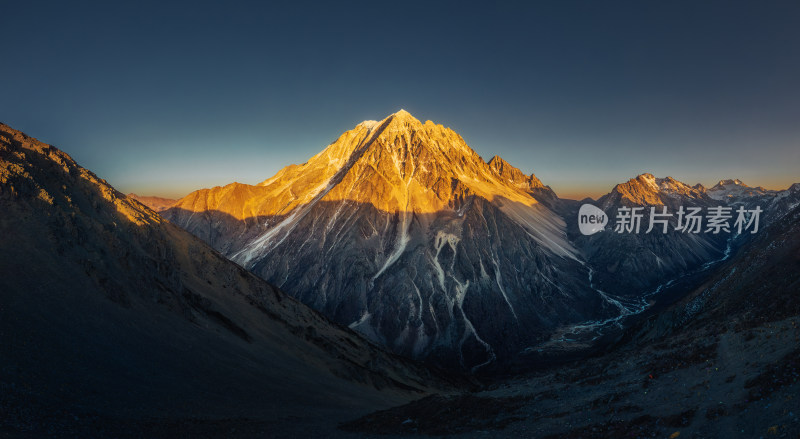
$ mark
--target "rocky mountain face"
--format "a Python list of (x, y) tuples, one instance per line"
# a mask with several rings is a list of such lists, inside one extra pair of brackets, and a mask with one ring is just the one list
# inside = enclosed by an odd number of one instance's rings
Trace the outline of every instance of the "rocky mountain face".
[[(229, 260), (198, 239), (162, 219), (158, 214), (119, 192), (59, 150), (0, 124), (0, 311), (0, 411), (3, 415), (3, 431), (40, 436), (65, 422), (71, 424), (117, 419), (210, 417), (214, 419), (252, 416), (271, 420), (294, 415), (301, 429), (311, 407), (336, 419), (421, 396), (440, 384), (443, 389), (450, 385), (417, 364), (385, 352), (352, 331), (335, 324)], [(88, 427), (96, 433), (98, 425)]]
[(321, 312), (401, 354), (475, 371), (505, 364), (523, 350), (546, 339), (553, 328), (613, 315), (620, 310), (591, 287), (588, 269), (567, 237), (565, 221), (551, 209), (558, 197), (533, 175), (527, 176), (498, 157), (486, 163), (456, 132), (431, 122), (422, 123), (403, 110), (381, 121), (364, 121), (301, 166), (290, 165), (257, 186), (235, 184), (193, 192), (163, 214), (166, 218), (206, 241), (227, 256)]
[(522, 189), (554, 211), (558, 211), (561, 206), (561, 201), (555, 193), (550, 187), (543, 184), (534, 174), (528, 175), (523, 174), (520, 170), (514, 167), (498, 156), (494, 156), (487, 164), (505, 181)]

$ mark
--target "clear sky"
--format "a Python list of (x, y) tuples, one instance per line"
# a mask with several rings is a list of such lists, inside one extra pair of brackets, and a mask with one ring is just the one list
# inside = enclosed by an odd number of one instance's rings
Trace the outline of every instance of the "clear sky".
[(588, 1), (497, 2), (286, 2), (283, 6), (257, 2), (69, 2), (3, 1), (0, 7), (0, 121), (61, 148), (122, 191), (176, 197), (195, 189), (233, 182), (257, 183), (289, 163), (301, 163), (364, 119), (381, 119), (403, 107), (422, 121), (429, 119), (453, 128), (486, 160), (496, 154), (552, 186), (561, 197), (597, 196), (643, 171), (709, 185), (723, 178), (739, 178), (749, 184), (781, 189), (800, 179), (800, 1), (759, 1)]

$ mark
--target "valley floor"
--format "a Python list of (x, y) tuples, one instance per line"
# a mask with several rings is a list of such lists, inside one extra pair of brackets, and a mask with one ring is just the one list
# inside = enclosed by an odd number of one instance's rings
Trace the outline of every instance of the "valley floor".
[(795, 317), (752, 328), (722, 328), (717, 332), (685, 334), (651, 346), (639, 348), (630, 347), (605, 355), (530, 376), (509, 380), (481, 392), (459, 397), (430, 397), (404, 406), (373, 414), (345, 425), (348, 430), (397, 436), (420, 434), (424, 435), (472, 438), (488, 437), (583, 438), (655, 437), (662, 438), (767, 438), (800, 437), (800, 318)]
[(430, 396), (409, 404), (366, 415), (367, 409), (315, 409), (304, 414), (273, 419), (235, 418), (162, 419), (156, 416), (138, 419), (117, 419), (61, 408), (27, 397), (25, 389), (1, 383), (0, 410), (5, 418), (0, 437), (267, 437), (271, 438), (326, 437), (356, 438), (373, 437), (442, 436), (464, 438), (508, 437), (533, 438), (615, 438), (619, 437), (700, 438), (773, 438), (798, 437), (800, 429), (800, 317), (794, 317), (751, 328), (731, 327), (679, 335), (645, 347), (627, 346), (605, 355), (488, 386), (480, 392), (451, 396)]

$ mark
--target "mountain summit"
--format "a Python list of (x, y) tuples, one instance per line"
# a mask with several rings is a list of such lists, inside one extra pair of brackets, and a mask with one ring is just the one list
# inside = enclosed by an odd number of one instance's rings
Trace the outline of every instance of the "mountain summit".
[(598, 202), (606, 208), (617, 204), (627, 206), (653, 206), (664, 205), (671, 206), (682, 200), (691, 202), (689, 204), (704, 203), (710, 201), (702, 187), (698, 185), (692, 187), (671, 177), (658, 178), (649, 173), (644, 173), (626, 182), (616, 185), (610, 193), (600, 198)]
[(712, 199), (733, 203), (739, 203), (749, 199), (761, 197), (765, 195), (771, 197), (776, 195), (777, 191), (768, 190), (762, 187), (751, 187), (738, 179), (726, 179), (720, 181), (707, 191), (709, 195)]
[[(423, 123), (402, 110), (379, 121), (363, 121), (302, 165), (290, 165), (256, 186), (234, 184), (190, 193), (164, 215), (209, 243), (227, 256), (342, 324), (346, 324), (396, 352), (473, 369), (510, 361), (516, 354), (542, 340), (550, 328), (610, 313), (603, 299), (590, 286), (585, 268), (566, 236), (564, 220), (547, 206), (558, 197), (534, 175), (526, 175), (497, 156), (487, 164), (455, 131), (430, 121)], [(564, 275), (577, 270), (581, 276)]]
[(745, 187), (749, 187), (740, 180), (738, 179), (724, 179), (726, 180), (721, 180), (711, 189), (718, 188), (724, 188), (724, 187), (733, 185)]

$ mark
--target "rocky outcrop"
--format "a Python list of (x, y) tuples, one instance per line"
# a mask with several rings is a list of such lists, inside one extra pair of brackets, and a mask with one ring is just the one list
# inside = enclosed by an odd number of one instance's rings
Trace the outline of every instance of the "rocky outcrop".
[(519, 169), (511, 165), (499, 156), (495, 156), (487, 163), (503, 180), (524, 190), (532, 196), (552, 210), (557, 211), (561, 208), (561, 201), (555, 193), (550, 187), (543, 184), (534, 174), (526, 175)]

